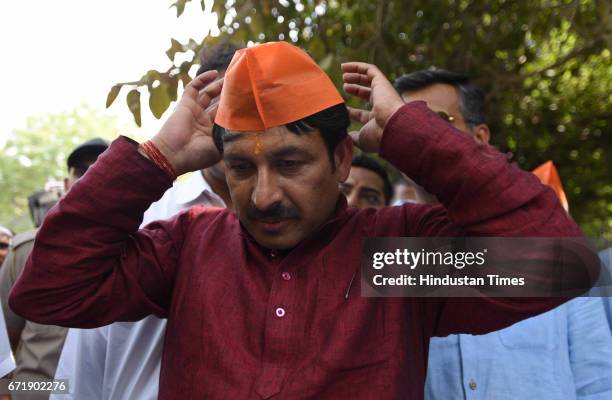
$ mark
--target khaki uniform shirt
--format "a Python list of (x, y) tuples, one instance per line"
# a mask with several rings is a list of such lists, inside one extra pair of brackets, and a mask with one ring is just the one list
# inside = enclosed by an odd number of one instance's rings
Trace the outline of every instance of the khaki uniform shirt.
[[(21, 272), (32, 249), (37, 231), (33, 230), (13, 237), (11, 248), (0, 270), (0, 299), (5, 317), (7, 330), (12, 349), (15, 357), (16, 367), (11, 378), (16, 381), (38, 381), (48, 379), (53, 379), (61, 351), (67, 332), (67, 328), (56, 326), (38, 324), (28, 321), (17, 315), (8, 307), (8, 299), (10, 291)], [(47, 399), (50, 395), (42, 393), (12, 393), (12, 399)]]

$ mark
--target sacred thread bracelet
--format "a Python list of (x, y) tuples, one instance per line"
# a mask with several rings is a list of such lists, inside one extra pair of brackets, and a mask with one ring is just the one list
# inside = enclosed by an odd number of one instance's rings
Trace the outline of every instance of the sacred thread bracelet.
[(163, 154), (151, 140), (147, 140), (139, 145), (140, 149), (146, 154), (148, 158), (152, 161), (173, 181), (177, 178), (176, 172), (168, 160)]

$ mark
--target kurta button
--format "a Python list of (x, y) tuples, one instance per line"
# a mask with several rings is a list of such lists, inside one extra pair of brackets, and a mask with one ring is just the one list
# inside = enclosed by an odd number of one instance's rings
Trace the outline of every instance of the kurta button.
[(470, 380), (469, 384), (469, 388), (472, 390), (476, 390), (477, 386), (476, 382), (474, 380)]
[(284, 317), (285, 313), (285, 310), (283, 308), (279, 307), (280, 308), (277, 308), (275, 312), (276, 312), (276, 316), (280, 318)]
[(269, 254), (270, 257), (272, 258), (276, 258), (278, 256), (278, 252), (275, 250), (271, 250)]
[(291, 279), (291, 276), (289, 272), (283, 272), (281, 275), (283, 280), (288, 281)]

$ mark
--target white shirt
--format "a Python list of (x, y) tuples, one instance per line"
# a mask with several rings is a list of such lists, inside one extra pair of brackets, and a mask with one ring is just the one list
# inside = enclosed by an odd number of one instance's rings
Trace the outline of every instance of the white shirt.
[(7, 333), (6, 326), (3, 313), (0, 306), (0, 377), (4, 376), (16, 368), (14, 357), (12, 353)]
[[(119, 322), (95, 329), (70, 329), (61, 354), (55, 379), (69, 379), (70, 395), (51, 395), (50, 399), (61, 400), (71, 399), (82, 400), (157, 399), (162, 350), (167, 320), (150, 316), (138, 322)], [(159, 201), (153, 204), (144, 214), (143, 225), (156, 220), (169, 218), (182, 210), (198, 205), (207, 205), (217, 207), (225, 207), (223, 200), (213, 192), (200, 172), (195, 172), (188, 180), (176, 183)]]

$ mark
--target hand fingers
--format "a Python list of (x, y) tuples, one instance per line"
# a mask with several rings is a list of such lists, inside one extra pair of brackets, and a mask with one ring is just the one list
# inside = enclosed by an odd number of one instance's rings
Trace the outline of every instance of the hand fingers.
[(374, 120), (372, 120), (366, 124), (358, 131), (353, 131), (349, 133), (352, 139), (354, 144), (364, 152), (378, 152), (380, 147), (380, 140), (376, 132), (377, 128)]
[(350, 84), (347, 83), (343, 84), (343, 88), (346, 93), (350, 95), (356, 96), (364, 100), (369, 101), (370, 99), (371, 94), (371, 90), (370, 88), (354, 84)]
[(213, 103), (208, 107), (206, 111), (212, 121), (214, 121), (219, 105), (219, 104), (220, 103), (216, 102), (214, 103)]
[(206, 108), (210, 106), (212, 102), (216, 100), (220, 94), (223, 86), (223, 79), (219, 79), (208, 85), (201, 90), (198, 95), (198, 102), (202, 107)]
[(349, 62), (341, 64), (341, 68), (344, 73), (355, 73), (367, 75), (370, 75), (378, 68), (372, 64), (365, 63), (361, 62)]
[(349, 115), (350, 118), (355, 121), (365, 124), (371, 119), (371, 112), (369, 111), (364, 110), (350, 107), (348, 107)]
[[(218, 108), (218, 102), (210, 104), (205, 110), (197, 111), (196, 118), (198, 123), (204, 127), (212, 127)], [(212, 135), (212, 129), (208, 129), (208, 135)]]
[(359, 143), (360, 136), (358, 131), (352, 131), (348, 133), (352, 140), (354, 145), (360, 148)]
[(356, 84), (364, 86), (370, 86), (372, 81), (372, 77), (363, 74), (355, 73), (344, 73), (342, 77), (344, 82), (350, 84)]
[(185, 86), (183, 97), (193, 98), (193, 99), (197, 100), (198, 93), (207, 85), (215, 80), (218, 75), (218, 71), (212, 70), (211, 71), (207, 71), (201, 74), (192, 80), (189, 84)]
[(218, 71), (214, 70), (209, 70), (199, 75), (190, 82), (187, 86), (192, 88), (199, 92), (200, 91), (205, 88), (208, 84), (212, 82), (216, 79), (218, 75)]

